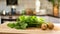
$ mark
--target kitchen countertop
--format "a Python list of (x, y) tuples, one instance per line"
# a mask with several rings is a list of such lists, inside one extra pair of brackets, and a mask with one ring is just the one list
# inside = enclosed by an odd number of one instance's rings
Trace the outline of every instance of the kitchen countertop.
[[(34, 15), (37, 16), (49, 16), (57, 18), (60, 18), (60, 17), (58, 17), (51, 15)], [(20, 15), (0, 15), (0, 16), (4, 17), (5, 16), (22, 16)], [(30, 16), (31, 16), (31, 15), (30, 14)]]
[(50, 29), (44, 30), (39, 29), (41, 28), (31, 28), (23, 30), (12, 29), (8, 27), (7, 28), (7, 23), (10, 23), (8, 22), (1, 24), (0, 27), (0, 33), (18, 33), (31, 34), (60, 34), (60, 24), (54, 24), (55, 26), (53, 30), (48, 30)]

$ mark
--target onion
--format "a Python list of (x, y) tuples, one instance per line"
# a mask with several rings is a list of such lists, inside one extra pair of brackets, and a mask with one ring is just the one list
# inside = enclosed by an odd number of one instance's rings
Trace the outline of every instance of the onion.
[(52, 23), (48, 23), (48, 27), (49, 29), (53, 29), (54, 28), (54, 24)]
[(46, 30), (47, 28), (47, 24), (42, 24), (41, 27), (42, 30)]

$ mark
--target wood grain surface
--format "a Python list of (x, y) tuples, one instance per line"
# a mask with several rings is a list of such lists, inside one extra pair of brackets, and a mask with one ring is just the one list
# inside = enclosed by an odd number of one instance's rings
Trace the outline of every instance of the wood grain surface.
[(21, 33), (25, 34), (30, 33), (35, 33), (35, 34), (39, 33), (43, 34), (44, 33), (50, 33), (51, 34), (52, 32), (56, 34), (56, 33), (60, 33), (60, 26), (57, 26), (55, 25), (53, 30), (48, 30), (50, 29), (44, 30), (43, 30), (40, 28), (30, 28), (23, 30), (19, 29), (19, 30), (13, 28), (13, 29), (7, 26), (7, 23), (10, 23), (8, 22), (5, 23), (0, 25), (0, 34), (7, 33), (12, 33), (10, 34), (15, 33), (15, 34), (18, 33), (18, 34)]

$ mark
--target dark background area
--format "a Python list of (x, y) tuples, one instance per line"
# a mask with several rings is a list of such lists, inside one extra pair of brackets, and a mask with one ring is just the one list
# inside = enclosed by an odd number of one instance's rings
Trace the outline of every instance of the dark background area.
[(6, 0), (6, 4), (9, 5), (18, 5), (18, 0)]

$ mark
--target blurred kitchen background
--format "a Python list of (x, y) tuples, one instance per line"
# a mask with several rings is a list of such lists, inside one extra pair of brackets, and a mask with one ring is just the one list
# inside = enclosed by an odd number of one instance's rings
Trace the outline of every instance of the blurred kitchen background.
[[(36, 0), (0, 0), (0, 23), (4, 23), (5, 21), (15, 21), (18, 16), (22, 15), (22, 14), (27, 14), (27, 15), (36, 15), (36, 12), (35, 9), (36, 9), (36, 6), (35, 6)], [(59, 2), (57, 0), (54, 0), (55, 1), (55, 4), (53, 8), (53, 3), (50, 0), (40, 0), (40, 10), (39, 10), (39, 13), (37, 13), (39, 17), (39, 16), (45, 18), (48, 23), (50, 21), (50, 22), (54, 22), (54, 23), (60, 23), (60, 5), (59, 5)], [(58, 7), (56, 8), (56, 7)], [(57, 9), (58, 8), (58, 9)], [(31, 11), (31, 12), (30, 11)], [(29, 13), (30, 12), (30, 13)], [(33, 13), (33, 14), (32, 14)]]

